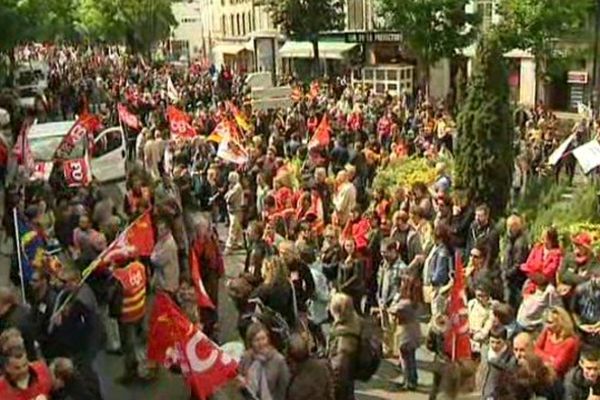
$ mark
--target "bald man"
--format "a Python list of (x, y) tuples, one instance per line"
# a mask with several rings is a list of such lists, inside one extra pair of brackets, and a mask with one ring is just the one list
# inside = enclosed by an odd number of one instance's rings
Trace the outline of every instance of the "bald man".
[(513, 340), (513, 353), (520, 366), (524, 364), (528, 357), (534, 355), (533, 348), (533, 340), (530, 334), (526, 332), (520, 332)]
[(522, 296), (522, 288), (527, 276), (520, 270), (520, 266), (527, 261), (530, 248), (529, 242), (524, 231), (523, 222), (521, 217), (517, 215), (511, 215), (507, 220), (507, 237), (505, 241), (504, 254), (502, 268), (505, 279), (505, 300), (516, 310), (521, 302)]

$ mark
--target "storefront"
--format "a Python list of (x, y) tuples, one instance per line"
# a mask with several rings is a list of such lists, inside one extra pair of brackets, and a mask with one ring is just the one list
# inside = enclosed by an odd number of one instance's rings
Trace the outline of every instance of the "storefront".
[(375, 93), (397, 95), (401, 93), (412, 93), (414, 89), (415, 75), (415, 63), (404, 55), (401, 43), (402, 36), (396, 32), (383, 32), (369, 31), (365, 32), (345, 32), (345, 42), (361, 44), (364, 50), (361, 66), (353, 70), (352, 79), (353, 84), (359, 84), (373, 89)]
[[(323, 74), (330, 75), (344, 74), (356, 62), (359, 48), (358, 44), (341, 42), (342, 41), (319, 41), (319, 57)], [(294, 73), (300, 76), (310, 76), (310, 72), (314, 56), (313, 43), (306, 41), (287, 41), (279, 50), (279, 55), (283, 61), (283, 67), (284, 73)]]
[(212, 50), (214, 62), (216, 66), (226, 65), (232, 68), (234, 71), (243, 72), (253, 71), (254, 61), (253, 55), (254, 53), (254, 46), (252, 41), (240, 43), (238, 42), (229, 42), (217, 44)]

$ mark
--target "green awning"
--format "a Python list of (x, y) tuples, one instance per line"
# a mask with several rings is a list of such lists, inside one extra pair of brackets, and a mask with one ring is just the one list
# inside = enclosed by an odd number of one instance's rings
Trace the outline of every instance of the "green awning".
[[(319, 57), (327, 59), (344, 59), (349, 51), (358, 46), (358, 44), (354, 43), (323, 41), (319, 41)], [(314, 56), (312, 43), (305, 41), (287, 41), (279, 50), (279, 55), (283, 58), (313, 58)]]

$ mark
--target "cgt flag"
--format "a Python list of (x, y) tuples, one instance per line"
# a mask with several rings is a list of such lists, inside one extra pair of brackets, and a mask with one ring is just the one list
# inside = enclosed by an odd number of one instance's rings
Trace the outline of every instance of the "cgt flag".
[(90, 275), (96, 268), (110, 265), (111, 263), (127, 261), (137, 256), (147, 257), (151, 255), (155, 245), (154, 233), (151, 210), (146, 211), (130, 225), (114, 240), (91, 265), (82, 272), (82, 278), (84, 279)]
[(126, 106), (122, 104), (118, 104), (117, 108), (119, 120), (125, 125), (130, 128), (136, 130), (140, 130), (142, 125), (140, 121), (136, 115), (130, 112)]
[(228, 102), (227, 104), (229, 109), (233, 115), (236, 122), (240, 129), (247, 134), (252, 132), (252, 128), (250, 124), (247, 120), (246, 118), (240, 111), (232, 102)]
[(54, 155), (54, 159), (62, 159), (67, 157), (73, 150), (79, 141), (86, 137), (88, 142), (88, 146), (92, 146), (94, 142), (94, 136), (97, 131), (101, 129), (102, 124), (100, 120), (97, 116), (90, 114), (85, 114), (79, 118), (63, 138), (56, 150)]
[(165, 292), (159, 292), (156, 297), (150, 321), (150, 332), (148, 342), (148, 359), (169, 366), (178, 366), (181, 370), (185, 379), (198, 399), (205, 400), (212, 395), (222, 386), (237, 376), (238, 364), (225, 353), (200, 330), (192, 324), (175, 303)]
[(311, 150), (320, 146), (321, 147), (325, 148), (329, 146), (331, 133), (331, 127), (329, 121), (328, 115), (326, 113), (322, 119), (313, 136), (308, 144), (308, 149)]
[(179, 138), (190, 139), (196, 136), (196, 131), (190, 123), (190, 119), (188, 115), (182, 111), (173, 106), (167, 106), (167, 116), (169, 123), (170, 130), (173, 135)]

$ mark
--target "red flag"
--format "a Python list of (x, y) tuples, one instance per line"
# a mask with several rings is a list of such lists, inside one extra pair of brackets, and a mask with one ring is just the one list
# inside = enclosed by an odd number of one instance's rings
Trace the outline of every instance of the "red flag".
[(127, 126), (135, 130), (141, 130), (141, 123), (135, 114), (131, 113), (124, 104), (118, 104), (117, 108), (118, 110), (118, 115), (121, 122)]
[(214, 343), (200, 330), (197, 328), (195, 333), (187, 339), (186, 343), (181, 343), (179, 347), (179, 364), (188, 384), (196, 395), (201, 400), (205, 400), (216, 392), (218, 389), (238, 375), (238, 363), (228, 355)]
[(70, 154), (77, 144), (83, 137), (87, 137), (88, 142), (88, 146), (92, 146), (94, 142), (94, 134), (100, 129), (102, 124), (100, 120), (97, 116), (90, 114), (85, 114), (79, 118), (63, 138), (61, 142), (55, 151), (54, 158), (64, 158)]
[(22, 126), (18, 137), (14, 145), (12, 150), (13, 154), (17, 157), (17, 161), (19, 165), (24, 165), (28, 171), (35, 171), (35, 164), (31, 150), (27, 135), (32, 124), (30, 120), (24, 122)]
[(329, 115), (325, 114), (322, 119), (313, 136), (308, 145), (309, 150), (320, 146), (325, 147), (329, 146), (331, 133), (331, 128), (328, 116)]
[(167, 353), (169, 349), (173, 349), (178, 343), (183, 342), (193, 333), (194, 329), (193, 325), (183, 313), (178, 308), (171, 298), (166, 293), (159, 291), (156, 295), (150, 319), (149, 325), (148, 346), (147, 353), (148, 359), (164, 365), (167, 359)]
[(445, 350), (447, 354), (451, 356), (452, 361), (471, 359), (471, 350), (469, 334), (468, 315), (466, 304), (466, 285), (463, 262), (460, 253), (456, 251), (455, 260), (455, 275), (453, 285), (451, 289), (449, 305), (447, 315), (450, 315), (450, 325), (445, 335), (444, 340)]
[(139, 256), (150, 256), (154, 248), (155, 244), (151, 210), (147, 210), (122, 232), (102, 253), (82, 274), (84, 276), (88, 275), (94, 271), (97, 267), (123, 262)]
[(201, 273), (201, 269), (199, 263), (198, 258), (194, 249), (191, 249), (189, 253), (189, 262), (191, 271), (191, 275), (194, 285), (197, 298), (198, 305), (200, 308), (204, 308), (215, 309), (215, 305), (207, 293), (202, 280)]
[(188, 384), (199, 399), (204, 400), (213, 394), (222, 386), (237, 376), (238, 372), (238, 364), (225, 353), (200, 330), (192, 324), (167, 294), (159, 292), (156, 297), (150, 321), (150, 329), (148, 341), (148, 359), (164, 364), (178, 364)]
[(70, 187), (77, 187), (86, 186), (90, 184), (92, 180), (91, 167), (90, 168), (89, 158), (86, 153), (85, 157), (75, 159), (65, 160), (63, 164), (63, 171), (66, 183)]
[(190, 119), (188, 115), (182, 111), (173, 106), (168, 106), (167, 111), (167, 117), (169, 122), (170, 130), (173, 135), (177, 137), (186, 138), (192, 138), (196, 136), (196, 132), (190, 123)]
[(318, 81), (313, 81), (310, 86), (310, 88), (309, 97), (312, 99), (316, 98), (320, 93), (320, 85)]

